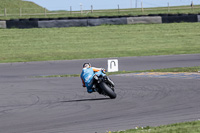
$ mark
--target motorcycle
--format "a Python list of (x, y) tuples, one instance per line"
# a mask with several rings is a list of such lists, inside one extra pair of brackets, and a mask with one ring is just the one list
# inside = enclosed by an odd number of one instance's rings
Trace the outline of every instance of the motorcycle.
[(115, 88), (115, 86), (113, 81), (108, 78), (110, 77), (106, 77), (108, 76), (102, 71), (99, 71), (97, 75), (96, 73), (94, 76), (94, 80), (93, 85), (95, 86), (95, 90), (100, 94), (103, 95), (108, 96), (112, 99), (115, 99), (117, 95), (116, 96), (115, 90), (114, 86)]

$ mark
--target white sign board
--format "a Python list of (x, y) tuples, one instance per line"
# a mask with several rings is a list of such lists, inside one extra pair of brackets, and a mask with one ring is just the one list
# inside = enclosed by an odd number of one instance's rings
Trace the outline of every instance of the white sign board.
[(119, 71), (118, 68), (118, 60), (116, 59), (110, 59), (112, 60), (108, 60), (108, 72), (115, 72)]

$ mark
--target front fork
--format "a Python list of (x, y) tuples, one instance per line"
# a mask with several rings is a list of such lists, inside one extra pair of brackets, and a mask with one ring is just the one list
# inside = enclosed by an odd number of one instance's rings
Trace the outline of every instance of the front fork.
[(114, 92), (114, 85), (115, 87), (114, 83), (109, 77), (105, 76), (99, 77), (96, 75), (94, 75), (94, 81), (95, 79), (94, 84), (97, 84), (95, 85), (96, 87), (96, 91), (100, 93), (100, 94), (104, 93), (100, 91), (102, 90), (98, 88), (100, 88), (99, 84), (102, 82), (105, 82)]
[(108, 77), (106, 77), (107, 79), (108, 84), (112, 86), (111, 87), (115, 88), (113, 87), (115, 86), (113, 81)]

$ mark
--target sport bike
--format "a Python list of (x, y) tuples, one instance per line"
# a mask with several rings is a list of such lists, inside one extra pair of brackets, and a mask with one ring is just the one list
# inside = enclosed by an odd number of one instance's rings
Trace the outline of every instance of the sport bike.
[(95, 91), (96, 91), (100, 94), (105, 96), (109, 96), (111, 99), (115, 99), (117, 95), (116, 95), (114, 87), (115, 87), (114, 82), (107, 77), (105, 73), (101, 71), (99, 72), (97, 72), (99, 73), (94, 75), (94, 80), (93, 85), (94, 83), (93, 87), (94, 85)]

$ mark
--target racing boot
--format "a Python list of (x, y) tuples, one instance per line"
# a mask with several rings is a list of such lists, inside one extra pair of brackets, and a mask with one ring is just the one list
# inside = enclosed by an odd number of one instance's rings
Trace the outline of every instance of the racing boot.
[(96, 92), (96, 84), (93, 84), (92, 89), (93, 92)]

